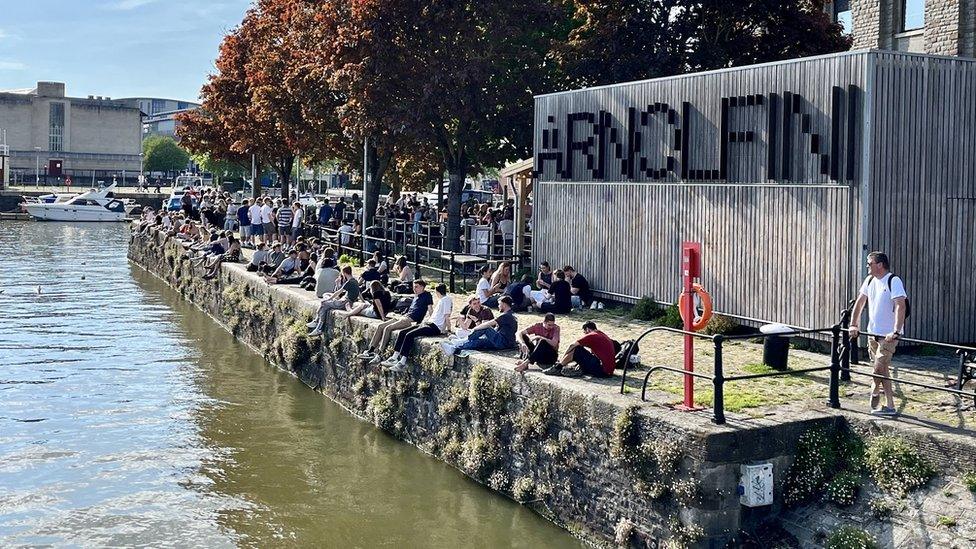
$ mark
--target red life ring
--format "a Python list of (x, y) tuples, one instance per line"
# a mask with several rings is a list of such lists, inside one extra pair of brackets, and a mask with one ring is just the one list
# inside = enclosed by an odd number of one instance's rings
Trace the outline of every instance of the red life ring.
[[(704, 328), (712, 317), (713, 307), (711, 296), (704, 289), (700, 284), (696, 283), (692, 285), (692, 292), (698, 295), (702, 303), (703, 313), (697, 320), (693, 320), (691, 327), (692, 331), (698, 331)], [(688, 307), (686, 302), (692, 295), (682, 292), (679, 297), (678, 304), (680, 314), (683, 321), (687, 322), (686, 315), (686, 311)]]

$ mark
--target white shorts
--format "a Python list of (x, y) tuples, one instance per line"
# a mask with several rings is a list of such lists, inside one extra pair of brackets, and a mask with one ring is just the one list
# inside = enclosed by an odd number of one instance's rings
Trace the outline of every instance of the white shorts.
[(375, 306), (369, 305), (363, 310), (362, 315), (368, 318), (377, 319), (379, 318), (379, 316), (375, 309)]

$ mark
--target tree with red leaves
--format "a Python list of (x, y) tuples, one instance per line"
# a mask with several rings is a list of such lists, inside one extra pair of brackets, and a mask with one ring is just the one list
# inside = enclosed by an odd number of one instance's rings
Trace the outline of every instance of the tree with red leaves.
[(348, 23), (339, 35), (346, 53), (339, 77), (348, 96), (341, 113), (366, 134), (389, 136), (395, 142), (412, 141), (434, 145), (449, 176), (446, 246), (456, 249), (460, 242), (460, 198), (466, 176), (507, 161), (525, 157), (531, 149), (532, 95), (552, 89), (546, 56), (553, 44), (561, 12), (556, 2), (503, 0), (489, 2), (470, 0), (447, 2), (440, 0), (357, 0), (349, 3)]

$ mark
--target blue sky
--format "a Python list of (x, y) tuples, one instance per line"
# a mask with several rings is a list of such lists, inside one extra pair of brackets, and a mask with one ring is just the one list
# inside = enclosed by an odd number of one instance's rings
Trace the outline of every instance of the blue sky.
[(114, 98), (140, 96), (169, 98), (195, 101), (206, 78), (213, 70), (213, 63), (221, 38), (242, 19), (251, 0), (0, 0), (0, 89), (29, 88), (44, 80), (64, 82), (69, 96), (101, 95)]

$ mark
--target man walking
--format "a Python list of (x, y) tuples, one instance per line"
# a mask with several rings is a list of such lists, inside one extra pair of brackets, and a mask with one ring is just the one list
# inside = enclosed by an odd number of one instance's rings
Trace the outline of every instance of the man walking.
[[(867, 255), (867, 264), (869, 275), (862, 284), (853, 310), (850, 331), (851, 338), (858, 338), (861, 314), (866, 304), (869, 311), (868, 333), (880, 335), (869, 336), (869, 355), (873, 365), (873, 374), (890, 378), (890, 365), (898, 340), (902, 336), (907, 310), (907, 296), (902, 280), (891, 273), (888, 255), (875, 250)], [(874, 378), (870, 403), (872, 414), (889, 416), (897, 414), (894, 405), (892, 383), (889, 379)], [(878, 408), (881, 391), (886, 395), (886, 405)]]

